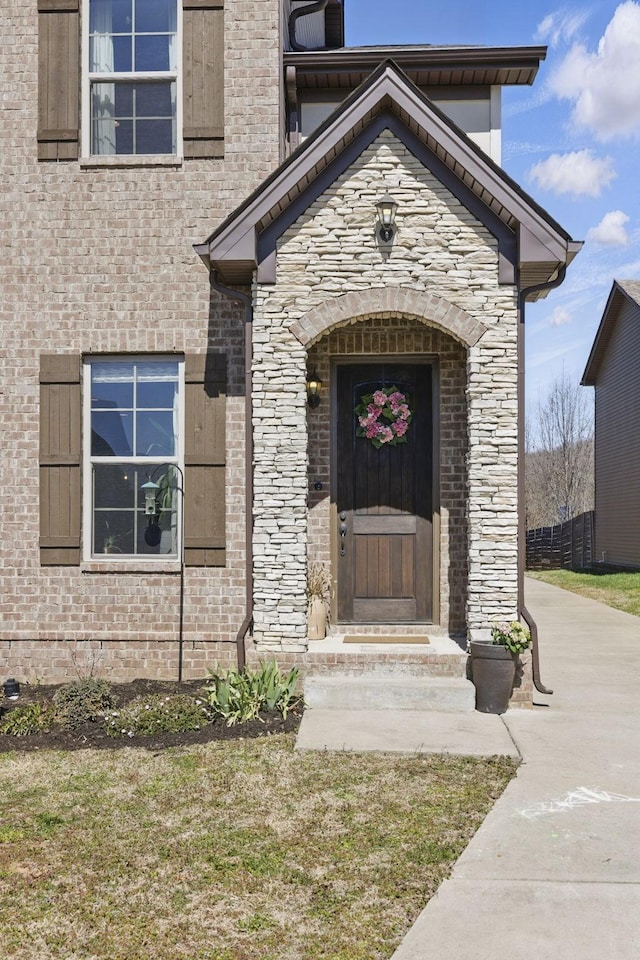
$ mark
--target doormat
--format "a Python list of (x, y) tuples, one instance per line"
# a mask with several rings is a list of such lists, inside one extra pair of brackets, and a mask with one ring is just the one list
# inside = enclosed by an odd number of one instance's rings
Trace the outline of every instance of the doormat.
[(343, 643), (376, 644), (429, 644), (431, 640), (425, 635), (402, 636), (394, 635), (351, 635), (343, 637)]

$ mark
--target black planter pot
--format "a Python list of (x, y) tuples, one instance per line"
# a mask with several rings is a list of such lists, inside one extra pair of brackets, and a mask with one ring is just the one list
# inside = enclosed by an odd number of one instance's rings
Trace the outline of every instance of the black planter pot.
[(476, 689), (476, 710), (487, 713), (500, 714), (506, 712), (513, 689), (515, 677), (517, 657), (504, 646), (494, 644), (488, 641), (471, 641), (472, 678)]

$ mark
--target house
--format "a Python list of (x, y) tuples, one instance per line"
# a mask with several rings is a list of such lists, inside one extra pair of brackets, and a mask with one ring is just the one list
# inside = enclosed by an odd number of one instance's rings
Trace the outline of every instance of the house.
[(11, 0), (1, 58), (11, 84), (3, 128), (4, 293), (1, 311), (6, 362), (3, 378), (5, 466), (2, 652), (6, 670), (20, 677), (59, 678), (97, 663), (112, 678), (202, 676), (206, 667), (274, 654), (307, 669), (307, 560), (324, 562), (334, 584), (332, 615), (334, 636), (439, 637), (461, 655), (453, 640), (487, 636), (494, 619), (512, 619), (522, 611), (522, 494), (523, 326), (525, 305), (559, 284), (580, 246), (500, 168), (500, 90), (503, 85), (533, 83), (544, 47), (344, 47), (343, 5), (285, 0), (39, 0), (37, 11)]
[(640, 281), (636, 280), (614, 281), (583, 375), (582, 385), (595, 387), (595, 542), (592, 556), (595, 563), (640, 569), (640, 384), (637, 377), (640, 360)]

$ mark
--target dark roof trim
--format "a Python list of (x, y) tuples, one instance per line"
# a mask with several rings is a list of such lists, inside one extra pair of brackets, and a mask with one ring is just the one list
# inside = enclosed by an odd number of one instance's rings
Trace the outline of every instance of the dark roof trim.
[(238, 282), (249, 266), (256, 267), (259, 261), (257, 246), (258, 236), (319, 177), (376, 116), (385, 113), (394, 114), (405, 128), (448, 168), (460, 182), (513, 231), (518, 230), (520, 264), (530, 261), (537, 269), (535, 277), (524, 274), (523, 285), (547, 279), (557, 272), (558, 266), (571, 260), (581, 247), (499, 167), (405, 77), (392, 62), (380, 65), (367, 81), (345, 101), (291, 157), (286, 161), (214, 232), (206, 243), (195, 247), (200, 256), (229, 281)]
[(614, 280), (590, 353), (582, 378), (581, 384), (585, 386), (595, 386), (602, 361), (606, 353), (614, 327), (625, 299), (635, 305), (640, 307), (640, 281), (620, 281)]
[(328, 77), (343, 75), (336, 85), (350, 86), (366, 78), (382, 61), (393, 59), (414, 81), (419, 74), (422, 83), (430, 82), (437, 84), (460, 83), (461, 72), (466, 79), (462, 82), (507, 85), (533, 84), (541, 61), (545, 59), (547, 50), (546, 46), (502, 47), (404, 45), (398, 46), (349, 47), (336, 50), (292, 52), (284, 53), (284, 66), (296, 66), (299, 86), (326, 86)]

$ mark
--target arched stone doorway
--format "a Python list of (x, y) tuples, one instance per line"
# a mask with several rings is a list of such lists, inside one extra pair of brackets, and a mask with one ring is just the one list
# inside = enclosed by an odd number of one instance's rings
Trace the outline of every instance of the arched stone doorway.
[[(308, 351), (308, 363), (323, 379), (323, 400), (317, 409), (308, 408), (308, 488), (309, 492), (308, 557), (323, 562), (332, 573), (334, 584), (334, 621), (433, 623), (453, 634), (464, 634), (467, 579), (466, 482), (466, 381), (467, 349), (446, 332), (414, 317), (385, 313), (349, 319), (317, 340)], [(384, 478), (376, 479), (375, 491), (369, 491), (367, 508), (355, 519), (356, 530), (364, 527), (363, 513), (376, 515), (371, 525), (374, 535), (357, 546), (351, 514), (345, 519), (349, 528), (349, 548), (341, 553), (340, 511), (349, 513), (353, 504), (344, 504), (345, 473), (355, 465), (346, 463), (346, 445), (338, 439), (353, 411), (340, 411), (340, 379), (365, 368), (373, 376), (398, 376), (395, 371), (415, 372), (423, 406), (428, 402), (430, 409), (423, 413), (422, 429), (412, 438), (430, 449), (418, 451), (417, 462), (404, 455), (404, 470), (422, 469), (422, 475), (404, 479), (416, 493), (418, 522), (429, 542), (421, 544), (411, 536), (411, 509), (406, 494), (402, 507), (397, 501), (400, 478), (386, 478), (392, 489), (384, 486)], [(346, 562), (350, 550), (354, 564), (358, 552), (359, 580), (366, 577), (381, 603), (363, 602), (361, 587), (356, 589), (356, 604), (345, 614), (345, 590), (355, 588), (353, 564)], [(354, 446), (359, 462), (382, 460), (385, 452), (368, 451), (369, 444), (360, 439)], [(406, 575), (417, 575), (417, 608), (407, 594)], [(384, 532), (390, 513), (399, 515), (399, 523), (387, 539)], [(405, 583), (398, 582), (397, 562), (405, 563)], [(383, 570), (364, 572), (364, 566), (379, 562)], [(346, 574), (350, 587), (340, 582)], [(427, 477), (424, 464), (429, 464)]]

